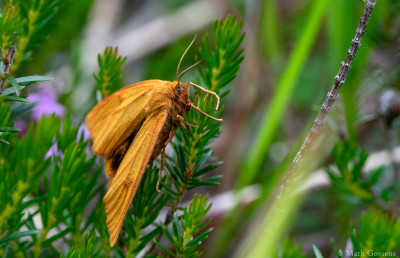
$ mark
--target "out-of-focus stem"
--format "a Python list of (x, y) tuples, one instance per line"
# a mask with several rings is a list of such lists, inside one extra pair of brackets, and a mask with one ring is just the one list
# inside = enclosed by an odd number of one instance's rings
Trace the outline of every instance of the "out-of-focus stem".
[(365, 7), (364, 14), (361, 18), (358, 28), (357, 27), (355, 38), (351, 41), (351, 45), (347, 53), (346, 59), (342, 62), (338, 73), (335, 77), (333, 86), (330, 92), (328, 92), (327, 97), (321, 107), (321, 110), (313, 125), (300, 150), (295, 157), (289, 169), (285, 175), (283, 179), (283, 184), (291, 178), (292, 173), (299, 164), (303, 157), (310, 147), (317, 134), (319, 133), (321, 128), (325, 123), (327, 115), (333, 104), (338, 95), (338, 92), (342, 85), (344, 84), (347, 74), (351, 67), (351, 63), (354, 59), (358, 50), (361, 45), (361, 40), (363, 36), (372, 12), (376, 4), (376, 0), (368, 0)]

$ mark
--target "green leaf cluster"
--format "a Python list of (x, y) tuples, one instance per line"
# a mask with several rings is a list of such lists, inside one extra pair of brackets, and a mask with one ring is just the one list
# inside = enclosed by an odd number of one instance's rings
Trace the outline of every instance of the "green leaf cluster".
[(118, 48), (107, 47), (102, 55), (99, 54), (98, 57), (99, 70), (98, 75), (94, 75), (97, 84), (96, 85), (97, 90), (101, 93), (102, 97), (105, 97), (113, 93), (122, 88), (123, 84), (122, 75), (122, 66), (126, 59), (125, 57), (118, 56)]
[(367, 172), (363, 170), (369, 154), (363, 149), (360, 149), (355, 142), (349, 141), (338, 141), (333, 149), (331, 155), (334, 165), (325, 169), (332, 181), (332, 189), (340, 200), (340, 207), (341, 213), (345, 212), (354, 214), (355, 208), (361, 209), (370, 208), (360, 216), (359, 228), (354, 230), (350, 234), (350, 239), (353, 246), (353, 250), (343, 249), (339, 249), (333, 241), (333, 244), (337, 257), (343, 257), (343, 254), (351, 252), (355, 254), (369, 256), (396, 256), (400, 246), (400, 222), (389, 215), (394, 207), (398, 189), (397, 182), (385, 179), (393, 176), (389, 167), (382, 166)]
[(15, 74), (21, 63), (32, 55), (32, 51), (45, 41), (48, 36), (48, 26), (51, 24), (57, 23), (57, 15), (59, 7), (65, 0), (21, 0), (17, 2), (20, 10), (21, 20), (24, 20), (20, 35), (17, 48), (18, 50), (14, 59), (14, 64), (11, 70), (11, 74)]
[[(90, 225), (83, 221), (83, 214), (87, 205), (103, 186), (96, 183), (102, 170), (98, 169), (92, 173), (88, 173), (94, 166), (95, 158), (87, 159), (86, 151), (88, 144), (78, 132), (78, 128), (72, 126), (70, 118), (65, 118), (62, 128), (60, 118), (52, 116), (40, 120), (37, 124), (30, 124), (27, 135), (21, 139), (13, 138), (9, 145), (0, 145), (0, 173), (3, 178), (0, 187), (1, 194), (0, 213), (0, 228), (1, 236), (9, 239), (0, 250), (2, 256), (14, 256), (19, 253), (28, 253), (36, 257), (48, 248), (55, 253), (59, 253), (53, 245), (56, 240), (62, 238), (69, 244), (81, 243), (85, 231)], [(8, 237), (20, 233), (23, 227), (36, 234), (31, 234), (31, 239), (17, 239)], [(58, 232), (49, 236), (49, 231)], [(70, 238), (64, 238), (70, 232)], [(39, 218), (41, 226), (37, 224)]]
[(354, 251), (358, 253), (363, 253), (367, 256), (377, 256), (381, 257), (390, 256), (397, 256), (400, 249), (400, 220), (391, 217), (380, 210), (369, 209), (368, 211), (361, 215), (359, 229), (352, 234), (350, 238), (354, 248)]
[[(167, 165), (170, 174), (175, 176), (170, 178), (176, 190), (169, 189), (172, 194), (179, 195), (182, 189), (189, 189), (204, 185), (218, 185), (219, 175), (203, 179), (205, 174), (221, 165), (221, 162), (216, 162), (212, 155), (212, 150), (207, 147), (215, 138), (219, 136), (221, 123), (216, 122), (195, 110), (191, 109), (185, 116), (185, 120), (198, 127), (187, 126), (179, 128), (177, 132), (177, 141), (173, 143), (173, 147), (178, 160), (178, 166)], [(208, 89), (222, 95), (222, 99), (229, 91), (225, 89), (229, 82), (231, 82), (236, 76), (240, 63), (243, 59), (243, 50), (240, 45), (245, 35), (241, 33), (242, 23), (237, 21), (234, 16), (229, 16), (223, 21), (219, 20), (214, 22), (212, 30), (213, 42), (206, 33), (199, 50), (200, 56), (206, 66), (198, 68), (200, 76), (206, 87)], [(196, 90), (192, 100), (193, 103), (206, 113), (218, 118), (223, 111), (223, 107), (215, 110), (217, 102), (215, 96)]]
[(276, 250), (276, 253), (275, 253), (270, 257), (275, 258), (280, 258), (278, 257), (287, 258), (306, 258), (307, 256), (303, 253), (302, 248), (302, 246), (300, 245), (296, 247), (293, 238), (286, 238), (282, 243), (282, 244), (279, 249)]
[(5, 76), (8, 80), (8, 85), (12, 86), (10, 87), (8, 86), (4, 91), (0, 93), (0, 99), (5, 100), (11, 101), (26, 102), (30, 102), (29, 100), (23, 97), (19, 97), (19, 96), (24, 88), (38, 82), (49, 81), (52, 79), (50, 77), (37, 75), (14, 78), (11, 74), (5, 74)]
[(348, 141), (339, 141), (333, 148), (331, 156), (336, 167), (329, 167), (325, 169), (332, 181), (334, 191), (337, 192), (338, 196), (345, 204), (344, 209), (349, 210), (354, 209), (355, 204), (361, 207), (364, 205), (378, 205), (376, 197), (388, 200), (388, 196), (392, 190), (392, 186), (383, 184), (381, 178), (383, 173), (387, 171), (387, 170), (384, 166), (370, 171), (366, 176), (363, 172), (363, 168), (367, 159), (368, 155), (366, 151), (358, 148), (355, 143)]
[(23, 25), (23, 21), (21, 19), (19, 10), (17, 6), (13, 4), (13, 0), (8, 0), (10, 1), (5, 1), (5, 5), (0, 15), (0, 51), (2, 52), (2, 56), (3, 60), (6, 56), (6, 53), (9, 48), (16, 43), (21, 30)]
[(183, 214), (180, 218), (175, 212), (172, 223), (172, 234), (166, 226), (162, 227), (164, 234), (175, 251), (175, 253), (173, 253), (157, 242), (157, 246), (167, 254), (173, 257), (200, 257), (202, 253), (195, 249), (204, 242), (208, 238), (208, 234), (212, 231), (212, 228), (202, 231), (207, 226), (211, 219), (202, 222), (204, 218), (212, 206), (207, 204), (208, 200), (207, 196), (204, 197), (199, 195), (195, 195), (188, 207), (183, 207)]
[(68, 258), (74, 258), (93, 257), (93, 258), (100, 257), (104, 257), (99, 251), (99, 247), (96, 242), (94, 238), (88, 238), (84, 239), (83, 243), (78, 246), (73, 247), (67, 252), (66, 256), (60, 256), (63, 258), (63, 257)]
[(3, 144), (10, 144), (7, 140), (8, 136), (10, 133), (14, 133), (19, 131), (19, 129), (13, 127), (13, 121), (11, 121), (10, 116), (10, 111), (9, 106), (4, 104), (0, 102), (0, 145)]
[(205, 62), (206, 68), (199, 66), (199, 70), (201, 78), (210, 90), (221, 94), (222, 98), (229, 92), (221, 90), (235, 78), (239, 69), (240, 65), (244, 58), (244, 49), (240, 49), (242, 43), (246, 34), (240, 32), (244, 23), (240, 21), (236, 21), (236, 17), (232, 16), (227, 16), (224, 21), (218, 20), (214, 22), (212, 30), (213, 48), (212, 47), (210, 36), (206, 34), (203, 39), (199, 51), (201, 59)]

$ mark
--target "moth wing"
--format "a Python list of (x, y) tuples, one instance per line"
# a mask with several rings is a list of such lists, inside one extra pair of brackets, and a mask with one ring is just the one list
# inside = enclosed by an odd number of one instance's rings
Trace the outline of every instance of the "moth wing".
[(112, 179), (112, 183), (109, 190), (103, 200), (105, 207), (107, 219), (106, 222), (110, 237), (110, 243), (112, 247), (117, 240), (119, 232), (128, 209), (132, 201), (153, 151), (159, 135), (165, 123), (168, 113), (167, 109), (161, 109), (159, 112), (151, 114), (144, 122), (142, 126), (125, 155), (115, 175)]
[(96, 105), (86, 118), (86, 124), (93, 140), (93, 149), (95, 154), (106, 157), (110, 157), (118, 146), (136, 129), (141, 126), (146, 114), (146, 107), (151, 99), (151, 93), (154, 88), (164, 81), (158, 80), (150, 80), (137, 83), (122, 89), (107, 97), (102, 101)]

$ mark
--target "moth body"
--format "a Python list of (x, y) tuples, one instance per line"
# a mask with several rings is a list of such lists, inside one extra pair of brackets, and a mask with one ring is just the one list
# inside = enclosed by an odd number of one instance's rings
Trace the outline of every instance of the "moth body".
[(103, 200), (106, 208), (107, 224), (110, 235), (110, 244), (114, 246), (129, 206), (134, 196), (147, 165), (155, 160), (165, 147), (167, 142), (170, 138), (171, 131), (179, 126), (185, 114), (191, 107), (189, 96), (189, 83), (182, 84), (176, 81), (148, 80), (128, 86), (107, 97), (95, 106), (86, 118), (86, 123), (93, 140), (93, 149), (96, 154), (106, 158), (106, 174), (111, 177), (109, 184), (109, 190)]

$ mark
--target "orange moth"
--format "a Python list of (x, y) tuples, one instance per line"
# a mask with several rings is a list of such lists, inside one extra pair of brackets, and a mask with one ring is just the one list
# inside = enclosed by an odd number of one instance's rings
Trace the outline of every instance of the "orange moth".
[(219, 95), (191, 82), (181, 83), (180, 78), (184, 73), (197, 64), (192, 65), (179, 75), (179, 67), (184, 56), (194, 41), (193, 40), (182, 56), (178, 65), (176, 81), (150, 80), (139, 82), (124, 88), (107, 97), (95, 106), (86, 118), (86, 123), (93, 141), (93, 149), (96, 154), (106, 158), (105, 171), (110, 178), (109, 189), (103, 200), (107, 218), (106, 222), (110, 237), (109, 241), (111, 246), (116, 243), (120, 229), (128, 209), (133, 199), (147, 165), (155, 160), (162, 151), (160, 175), (165, 162), (165, 148), (171, 140), (180, 124), (190, 125), (184, 119), (184, 113), (192, 108), (208, 117), (221, 122), (223, 120), (212, 117), (193, 104), (189, 99), (189, 86), (191, 85), (207, 93), (214, 95), (217, 99), (216, 110), (219, 105)]

